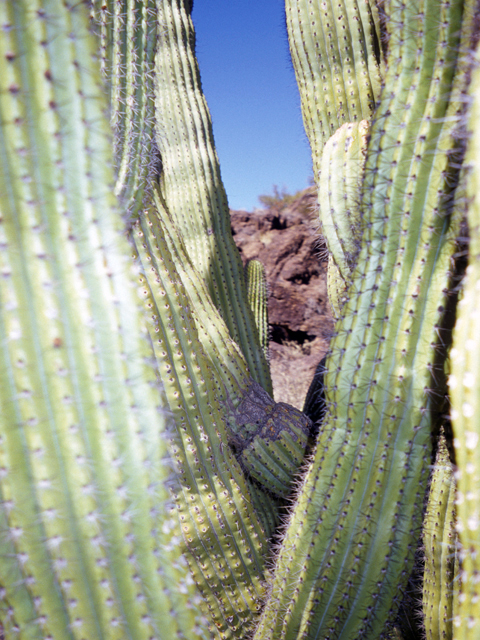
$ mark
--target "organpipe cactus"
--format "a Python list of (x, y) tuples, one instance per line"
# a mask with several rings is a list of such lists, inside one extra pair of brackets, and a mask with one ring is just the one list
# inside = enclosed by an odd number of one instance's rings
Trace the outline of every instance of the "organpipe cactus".
[[(320, 198), (320, 219), (341, 284), (329, 287), (338, 320), (329, 356), (305, 404), (316, 425), (295, 409), (270, 399), (264, 277), (258, 263), (243, 269), (229, 229), (228, 209), (195, 56), (191, 0), (74, 1), (70, 0), (0, 0), (0, 263), (0, 619), (5, 639), (61, 640), (202, 638), (274, 640), (401, 637), (396, 617), (419, 544), (425, 544), (424, 610), (428, 637), (478, 638), (478, 531), (480, 516), (476, 455), (478, 436), (478, 277), (478, 71), (474, 60), (476, 3), (472, 0), (433, 0), (323, 3), (318, 0), (286, 0), (287, 27)], [(446, 444), (441, 443), (431, 481), (433, 409), (445, 337), (442, 323), (463, 211), (468, 211), (471, 253), (451, 359), (450, 389), (455, 449), (456, 507), (451, 506), (454, 488)], [(461, 189), (457, 189), (465, 139), (468, 147)]]

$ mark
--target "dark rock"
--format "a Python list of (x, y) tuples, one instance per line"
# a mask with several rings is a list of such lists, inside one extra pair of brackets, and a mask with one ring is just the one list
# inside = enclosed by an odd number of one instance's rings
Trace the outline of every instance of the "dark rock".
[(276, 401), (288, 402), (301, 409), (305, 395), (318, 363), (325, 353), (333, 327), (326, 286), (327, 258), (323, 239), (319, 236), (316, 215), (316, 195), (313, 189), (308, 189), (287, 206), (281, 202), (267, 209), (258, 209), (252, 212), (231, 211), (231, 221), (234, 238), (244, 262), (254, 258), (260, 260), (265, 268), (269, 294), (269, 321), (271, 329), (270, 353), (272, 374)]

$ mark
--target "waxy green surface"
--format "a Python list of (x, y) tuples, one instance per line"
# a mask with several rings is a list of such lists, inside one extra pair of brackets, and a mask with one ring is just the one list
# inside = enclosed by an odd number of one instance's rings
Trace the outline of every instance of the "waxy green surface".
[(453, 581), (459, 576), (455, 576), (456, 560), (455, 501), (455, 485), (453, 465), (450, 461), (445, 439), (443, 434), (440, 439), (431, 481), (426, 511), (423, 525), (424, 567), (422, 603), (425, 633), (427, 640), (453, 639), (452, 611), (454, 598), (458, 597), (458, 588)]
[(322, 234), (327, 243), (329, 254), (327, 287), (331, 306), (336, 318), (340, 317), (342, 307), (347, 298), (346, 292), (351, 282), (351, 277), (360, 248), (360, 239), (362, 234), (360, 210), (360, 201), (361, 187), (364, 171), (369, 124), (366, 120), (355, 123), (345, 123), (328, 140), (323, 148), (318, 183), (318, 192), (319, 214)]
[(150, 323), (150, 330), (158, 366), (175, 424), (171, 437), (170, 451), (175, 463), (176, 481), (171, 485), (182, 530), (183, 544), (179, 540), (179, 547), (186, 552), (194, 580), (202, 595), (206, 611), (220, 639), (240, 637), (259, 609), (264, 590), (263, 573), (267, 550), (266, 530), (255, 510), (256, 501), (228, 444), (224, 411), (228, 396), (227, 389), (202, 344), (193, 313), (193, 306), (163, 236), (154, 234), (155, 223), (144, 215), (133, 230), (133, 238), (142, 264), (140, 282)]
[(469, 95), (471, 110), (468, 126), (470, 134), (466, 159), (467, 171), (466, 193), (468, 204), (469, 256), (467, 269), (460, 301), (451, 354), (451, 373), (449, 383), (456, 463), (458, 468), (455, 475), (457, 483), (457, 529), (459, 544), (460, 581), (459, 586), (459, 596), (454, 601), (453, 635), (455, 639), (472, 640), (479, 637), (480, 631), (480, 522), (480, 468), (478, 452), (478, 445), (480, 438), (480, 341), (479, 323), (480, 313), (480, 213), (479, 184), (480, 138), (480, 74), (478, 65), (479, 55), (477, 50)]
[(157, 24), (155, 0), (93, 0), (91, 10), (94, 26), (99, 38), (100, 66), (108, 89), (110, 118), (114, 136), (114, 159), (116, 174), (114, 193), (118, 197), (125, 218), (135, 218), (143, 204), (148, 201), (155, 175), (159, 168), (154, 139), (155, 116), (154, 77), (154, 63), (157, 41)]
[(272, 385), (267, 361), (260, 343), (254, 317), (248, 302), (243, 266), (231, 232), (229, 209), (215, 149), (210, 115), (201, 87), (201, 81), (195, 54), (195, 34), (190, 15), (191, 3), (184, 0), (157, 0), (158, 24), (158, 47), (156, 59), (156, 138), (162, 161), (162, 171), (160, 186), (163, 197), (185, 245), (187, 253), (206, 284), (212, 299), (225, 321), (231, 336), (241, 348), (252, 376), (268, 393), (272, 394)]
[(365, 229), (360, 253), (342, 320), (337, 324), (327, 365), (326, 386), (327, 416), (321, 428), (314, 459), (305, 478), (277, 560), (272, 590), (254, 640), (378, 638), (401, 601), (402, 588), (412, 568), (427, 481), (430, 450), (429, 384), (434, 361), (438, 325), (442, 318), (449, 267), (458, 220), (450, 221), (446, 204), (451, 189), (445, 176), (459, 104), (449, 104), (462, 14), (462, 3), (423, 2), (404, 4), (395, 0), (385, 5), (390, 37), (385, 85), (372, 129), (367, 158), (361, 210)]
[(349, 0), (335, 2), (316, 0), (285, 0), (287, 26), (291, 55), (301, 99), (304, 126), (312, 151), (314, 177), (317, 184), (321, 168), (320, 163), (324, 145), (342, 124), (371, 118), (380, 94), (384, 66), (382, 49), (379, 38), (380, 32), (380, 21), (375, 3)]
[(178, 523), (165, 511), (169, 496), (165, 484), (171, 474), (167, 464), (165, 433), (172, 423), (157, 375), (117, 202), (113, 194), (112, 145), (104, 88), (96, 55), (97, 42), (89, 30), (88, 5), (57, 0), (0, 2), (0, 58), (4, 67), (0, 80), (0, 193), (0, 277), (0, 520), (0, 621), (7, 639), (35, 640), (189, 638), (210, 637), (197, 605), (199, 599), (175, 541), (179, 535)]
[(245, 267), (245, 274), (246, 280), (248, 301), (253, 313), (259, 337), (259, 341), (267, 360), (269, 359), (269, 332), (267, 284), (265, 270), (263, 264), (257, 260), (253, 259), (248, 261)]

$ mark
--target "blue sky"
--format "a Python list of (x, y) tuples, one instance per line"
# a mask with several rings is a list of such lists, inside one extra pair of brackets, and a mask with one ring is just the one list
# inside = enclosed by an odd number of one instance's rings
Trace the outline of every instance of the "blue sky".
[(192, 14), (197, 36), (197, 52), (205, 95), (211, 111), (216, 144), (223, 179), (231, 208), (251, 210), (259, 206), (258, 195), (271, 193), (274, 184), (292, 193), (307, 186), (309, 178), (312, 174), (310, 150), (303, 128), (298, 92), (289, 56), (287, 38), (283, 16), (284, 0), (195, 0)]

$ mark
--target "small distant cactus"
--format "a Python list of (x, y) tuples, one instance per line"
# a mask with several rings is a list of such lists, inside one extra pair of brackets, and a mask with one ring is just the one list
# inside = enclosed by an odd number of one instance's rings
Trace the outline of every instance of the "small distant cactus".
[[(416, 637), (466, 639), (479, 638), (480, 479), (478, 465), (480, 391), (479, 318), (480, 253), (478, 179), (480, 162), (479, 53), (475, 53), (478, 0), (342, 1), (331, 6), (317, 0), (286, 0), (286, 22), (319, 196), (319, 216), (330, 254), (329, 297), (338, 320), (327, 361), (320, 363), (302, 412), (273, 399), (268, 362), (267, 294), (263, 267), (252, 260), (244, 270), (231, 233), (229, 212), (196, 60), (191, 0), (0, 0), (0, 481), (0, 622), (4, 640), (195, 640), (314, 640), (402, 638), (400, 604), (416, 559), (422, 556), (422, 588), (418, 590)], [(469, 219), (469, 263), (458, 305), (449, 377), (453, 442), (433, 441), (435, 395), (440, 394), (448, 332), (443, 322), (463, 215)]]

